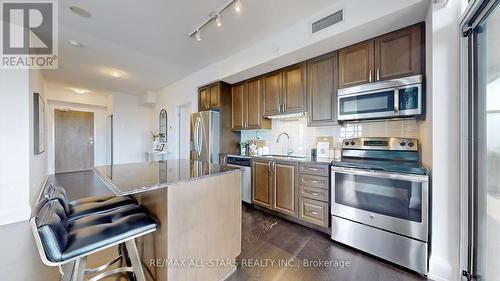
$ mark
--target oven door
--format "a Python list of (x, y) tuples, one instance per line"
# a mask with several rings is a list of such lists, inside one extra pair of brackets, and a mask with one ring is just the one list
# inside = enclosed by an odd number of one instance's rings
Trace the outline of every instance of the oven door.
[(332, 215), (340, 217), (374, 227), (403, 235), (426, 242), (428, 238), (428, 176), (391, 173), (339, 167), (331, 167), (331, 182), (332, 202), (331, 211)]

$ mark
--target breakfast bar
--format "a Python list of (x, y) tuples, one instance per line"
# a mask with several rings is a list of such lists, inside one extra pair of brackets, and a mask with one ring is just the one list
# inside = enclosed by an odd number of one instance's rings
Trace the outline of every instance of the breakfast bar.
[(236, 270), (235, 258), (241, 253), (241, 169), (198, 161), (180, 159), (145, 163), (119, 164), (95, 167), (96, 173), (117, 196), (132, 196), (153, 215), (157, 218), (160, 224), (157, 231), (140, 239), (138, 243), (138, 250), (144, 266), (147, 280), (223, 280)]

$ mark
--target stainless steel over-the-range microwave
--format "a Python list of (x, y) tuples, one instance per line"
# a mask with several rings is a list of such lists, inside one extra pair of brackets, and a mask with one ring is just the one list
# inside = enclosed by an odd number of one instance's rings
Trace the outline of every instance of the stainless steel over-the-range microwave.
[(425, 113), (425, 104), (423, 92), (423, 79), (421, 74), (416, 76), (377, 82), (338, 90), (338, 121), (353, 121), (371, 119), (409, 118), (413, 117), (422, 119)]

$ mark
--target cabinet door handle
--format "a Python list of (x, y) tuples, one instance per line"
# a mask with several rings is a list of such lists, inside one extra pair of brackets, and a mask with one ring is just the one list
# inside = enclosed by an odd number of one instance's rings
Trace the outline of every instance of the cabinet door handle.
[(370, 68), (369, 73), (369, 82), (372, 82), (372, 71)]
[(314, 215), (318, 215), (319, 213), (315, 211), (310, 211), (310, 213)]
[(313, 195), (318, 196), (319, 194), (320, 193), (314, 192), (312, 192), (307, 190), (303, 190), (303, 192)]
[(379, 81), (380, 79), (380, 72), (378, 68), (377, 67), (376, 76), (376, 80)]
[(277, 108), (278, 106), (278, 112), (281, 112), (281, 104), (278, 104)]
[(307, 182), (316, 183), (320, 183), (320, 182), (316, 180), (304, 179), (303, 181)]
[(315, 168), (306, 167), (305, 169), (311, 171), (317, 171), (321, 169)]

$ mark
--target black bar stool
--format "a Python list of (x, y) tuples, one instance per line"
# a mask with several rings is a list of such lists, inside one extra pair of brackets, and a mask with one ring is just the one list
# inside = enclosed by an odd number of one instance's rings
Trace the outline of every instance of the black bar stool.
[(45, 201), (58, 200), (65, 210), (69, 221), (90, 215), (103, 213), (131, 205), (137, 205), (137, 201), (131, 197), (127, 196), (123, 196), (117, 197), (113, 194), (85, 198), (72, 201), (69, 201), (67, 197), (66, 191), (63, 187), (50, 185), (44, 192), (44, 195), (40, 201), (40, 204), (34, 208), (35, 212), (32, 214), (36, 214), (41, 205), (43, 205)]
[[(125, 272), (133, 272), (137, 280), (145, 281), (144, 272), (136, 246), (135, 239), (139, 237), (155, 231), (158, 225), (157, 221), (142, 207), (136, 204), (97, 214), (90, 215), (69, 221), (65, 209), (58, 200), (46, 200), (45, 204), (41, 204), (37, 214), (30, 221), (31, 227), (40, 256), (44, 264), (51, 266), (59, 266), (62, 273), (62, 266), (73, 263), (71, 273), (63, 272), (63, 280), (83, 281), (85, 276), (89, 277), (88, 281), (96, 281), (114, 274)], [(121, 256), (108, 263), (93, 269), (86, 269), (86, 262), (89, 255), (114, 246), (126, 247), (127, 256), (130, 261), (131, 265), (114, 269), (102, 272), (125, 257)]]

